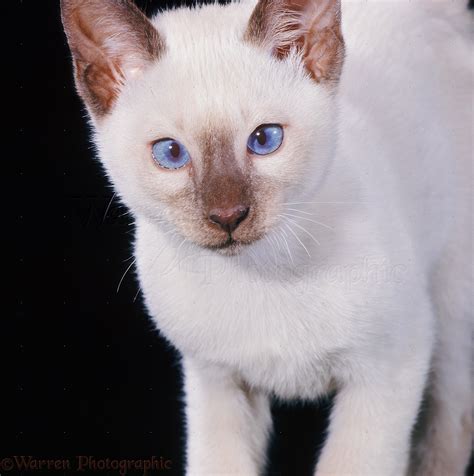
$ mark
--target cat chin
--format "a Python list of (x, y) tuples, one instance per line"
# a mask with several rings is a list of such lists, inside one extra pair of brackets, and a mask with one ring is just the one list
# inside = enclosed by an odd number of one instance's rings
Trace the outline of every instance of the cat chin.
[(244, 233), (242, 237), (238, 232), (236, 238), (221, 239), (217, 238), (215, 242), (196, 242), (200, 247), (217, 253), (224, 256), (235, 256), (242, 252), (245, 248), (250, 246), (261, 240), (265, 233), (263, 232), (258, 232), (254, 233)]
[(211, 245), (201, 245), (206, 249), (211, 250), (215, 252), (224, 256), (234, 256), (242, 252), (245, 247), (250, 245), (254, 243), (258, 239), (250, 241), (229, 240), (221, 244)]
[(228, 241), (220, 245), (211, 245), (205, 246), (206, 248), (214, 251), (222, 255), (227, 256), (234, 256), (240, 253), (246, 244), (239, 241), (233, 240), (232, 241)]

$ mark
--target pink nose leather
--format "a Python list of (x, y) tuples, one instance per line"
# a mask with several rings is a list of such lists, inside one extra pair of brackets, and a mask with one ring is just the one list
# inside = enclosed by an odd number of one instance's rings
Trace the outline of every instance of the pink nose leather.
[(225, 231), (231, 234), (247, 216), (250, 208), (242, 205), (238, 205), (230, 208), (218, 208), (212, 209), (209, 213), (209, 220), (214, 223), (218, 225)]

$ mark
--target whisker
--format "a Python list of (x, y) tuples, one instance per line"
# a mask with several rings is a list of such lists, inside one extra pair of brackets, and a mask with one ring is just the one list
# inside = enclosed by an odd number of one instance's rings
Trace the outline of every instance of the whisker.
[(295, 237), (297, 240), (301, 245), (304, 249), (310, 258), (311, 258), (311, 254), (309, 252), (307, 248), (297, 235), (286, 222), (285, 225), (288, 229)]
[(136, 260), (137, 259), (134, 259), (127, 268), (123, 275), (122, 274), (122, 278), (121, 278), (117, 288), (116, 293), (118, 293), (120, 289), (122, 283), (125, 277), (133, 265), (135, 264)]
[(268, 240), (270, 243), (271, 244), (274, 258), (275, 266), (279, 265), (278, 264), (278, 257), (277, 250), (276, 248), (277, 244), (274, 240), (274, 236), (270, 235), (267, 235)]
[(369, 202), (359, 201), (320, 201), (315, 202), (285, 202), (281, 204), (284, 205), (291, 205), (310, 204), (356, 204), (367, 203)]
[(312, 213), (297, 209), (293, 208), (289, 208), (285, 207), (285, 212), (286, 210), (293, 211), (307, 215), (311, 215), (314, 216), (314, 214)]
[(102, 222), (104, 222), (106, 218), (113, 201), (115, 199), (116, 193), (117, 192), (114, 192), (106, 208), (105, 212), (103, 216)]
[(141, 291), (141, 287), (139, 287), (137, 291), (133, 300), (133, 303), (135, 303)]
[(289, 247), (288, 242), (283, 234), (286, 234), (284, 230), (282, 229), (280, 229), (282, 233), (281, 237), (284, 241), (288, 254), (293, 265), (294, 263), (293, 257), (292, 255)]
[(282, 215), (277, 215), (291, 222), (292, 224), (300, 229), (307, 234), (319, 245), (321, 245), (321, 243), (306, 229), (300, 225), (294, 220), (290, 218), (286, 217)]
[(274, 237), (276, 242), (278, 246), (278, 250), (281, 252), (279, 253), (286, 252), (283, 243), (281, 239), (280, 233), (278, 233), (278, 230), (275, 230), (276, 235), (275, 233)]
[(334, 228), (330, 226), (315, 220), (304, 217), (301, 217), (293, 214), (283, 213), (283, 215), (296, 218), (314, 223), (324, 227), (333, 231), (334, 231)]
[(274, 240), (279, 251), (281, 252), (283, 250), (280, 240), (277, 238), (279, 238), (278, 235), (275, 234), (273, 237)]

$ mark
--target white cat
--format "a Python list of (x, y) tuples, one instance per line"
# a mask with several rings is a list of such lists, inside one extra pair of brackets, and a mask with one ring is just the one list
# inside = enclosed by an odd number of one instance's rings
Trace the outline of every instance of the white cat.
[[(471, 352), (472, 326), (472, 253), (473, 61), (471, 17), (463, 2), (343, 1), (342, 8), (337, 0), (260, 0), (162, 12), (150, 20), (127, 0), (62, 0), (63, 20), (74, 59), (76, 85), (89, 111), (101, 160), (120, 196), (136, 217), (136, 255), (139, 278), (149, 311), (162, 333), (182, 353), (187, 397), (187, 475), (256, 475), (262, 472), (271, 424), (269, 397), (315, 399), (331, 390), (337, 390), (327, 441), (315, 470), (317, 475), (462, 475), (469, 458), (472, 434)], [(421, 409), (413, 441), (411, 434)]]

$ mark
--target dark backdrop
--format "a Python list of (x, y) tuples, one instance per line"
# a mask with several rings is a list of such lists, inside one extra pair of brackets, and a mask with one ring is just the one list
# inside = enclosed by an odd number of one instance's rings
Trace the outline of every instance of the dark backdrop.
[[(4, 22), (8, 32), (12, 64), (2, 74), (13, 83), (4, 90), (3, 104), (11, 107), (6, 143), (12, 146), (3, 150), (3, 163), (11, 173), (2, 176), (6, 199), (3, 209), (12, 214), (1, 234), (13, 241), (4, 251), (6, 260), (13, 264), (13, 273), (4, 272), (6, 302), (12, 305), (2, 316), (1, 347), (0, 474), (20, 474), (14, 455), (69, 460), (71, 470), (52, 469), (21, 474), (74, 474), (80, 455), (114, 459), (163, 458), (171, 461), (171, 469), (164, 474), (182, 475), (184, 460), (184, 432), (179, 355), (158, 335), (145, 311), (133, 270), (126, 271), (132, 262), (130, 243), (133, 236), (133, 227), (125, 209), (113, 199), (113, 193), (94, 157), (83, 108), (74, 91), (69, 54), (59, 19), (59, 2), (52, 0), (10, 0), (11, 14)], [(317, 450), (321, 445), (330, 404), (329, 400), (316, 405), (274, 406), (275, 428), (269, 473), (302, 476), (311, 474)], [(137, 3), (149, 13), (159, 8), (179, 3), (148, 0)], [(115, 470), (98, 474), (119, 474)]]

